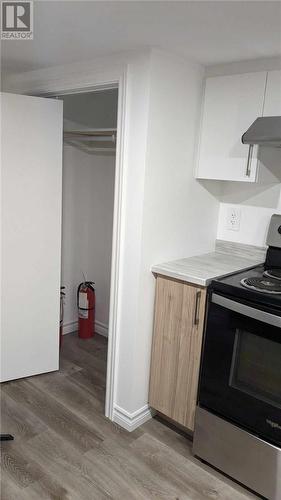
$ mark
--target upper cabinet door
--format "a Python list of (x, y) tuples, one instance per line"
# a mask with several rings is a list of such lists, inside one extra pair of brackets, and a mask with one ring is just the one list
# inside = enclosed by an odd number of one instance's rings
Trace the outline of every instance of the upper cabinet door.
[(257, 151), (254, 152), (251, 164), (250, 175), (247, 169), (248, 146), (242, 144), (241, 138), (244, 133), (257, 117), (262, 116), (266, 81), (266, 72), (223, 76), (207, 78), (206, 82), (201, 129), (201, 136), (199, 146), (199, 153), (196, 177), (206, 179), (229, 180), (234, 181), (255, 182), (258, 162), (256, 155)]
[(264, 108), (263, 116), (281, 116), (281, 70), (273, 71), (268, 72), (268, 75), (266, 88)]

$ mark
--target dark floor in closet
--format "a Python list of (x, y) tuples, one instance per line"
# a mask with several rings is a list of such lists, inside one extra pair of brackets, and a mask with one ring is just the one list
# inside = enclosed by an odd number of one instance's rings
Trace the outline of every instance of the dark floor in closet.
[(61, 358), (61, 371), (2, 384), (2, 432), (14, 433), (15, 441), (2, 444), (1, 500), (92, 500), (115, 499), (121, 500), (150, 499), (199, 500), (203, 499), (244, 500), (256, 497), (191, 456), (191, 441), (154, 419), (132, 433), (127, 432), (103, 417), (105, 390), (107, 341), (99, 335), (87, 341), (78, 339), (75, 334), (64, 336)]

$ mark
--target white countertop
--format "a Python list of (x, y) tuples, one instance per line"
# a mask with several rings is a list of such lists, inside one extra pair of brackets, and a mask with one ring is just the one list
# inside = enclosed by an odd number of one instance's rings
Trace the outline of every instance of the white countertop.
[(152, 272), (202, 286), (207, 286), (213, 279), (228, 275), (251, 268), (264, 262), (265, 254), (265, 249), (248, 245), (236, 244), (226, 242), (218, 241), (216, 245), (216, 250), (212, 252), (181, 259), (161, 264), (153, 265), (151, 269)]

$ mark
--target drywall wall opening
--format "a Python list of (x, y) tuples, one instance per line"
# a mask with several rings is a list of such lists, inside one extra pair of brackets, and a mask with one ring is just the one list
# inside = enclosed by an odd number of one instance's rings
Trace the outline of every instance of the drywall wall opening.
[[(101, 336), (106, 338), (108, 334), (110, 299), (112, 240), (114, 204), (115, 169), (118, 89), (107, 90), (59, 96), (64, 102), (64, 131), (62, 201), (62, 244), (61, 283), (65, 288), (63, 331), (64, 335), (61, 353), (62, 358), (71, 356), (71, 350), (76, 349), (76, 354), (85, 347), (91, 354), (104, 357), (99, 363), (105, 377), (106, 371), (106, 341)], [(77, 287), (85, 280), (95, 282), (96, 298), (94, 337), (88, 340), (79, 340), (78, 333)], [(95, 134), (104, 132), (111, 131), (106, 138)], [(91, 370), (89, 358), (86, 369)], [(69, 136), (68, 131), (75, 135)]]

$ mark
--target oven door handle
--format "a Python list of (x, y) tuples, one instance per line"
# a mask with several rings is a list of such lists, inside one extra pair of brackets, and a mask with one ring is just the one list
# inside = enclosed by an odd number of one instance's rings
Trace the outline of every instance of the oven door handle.
[(281, 317), (246, 305), (232, 300), (214, 293), (212, 295), (211, 302), (228, 309), (243, 315), (257, 320), (268, 324), (274, 326), (281, 328)]

